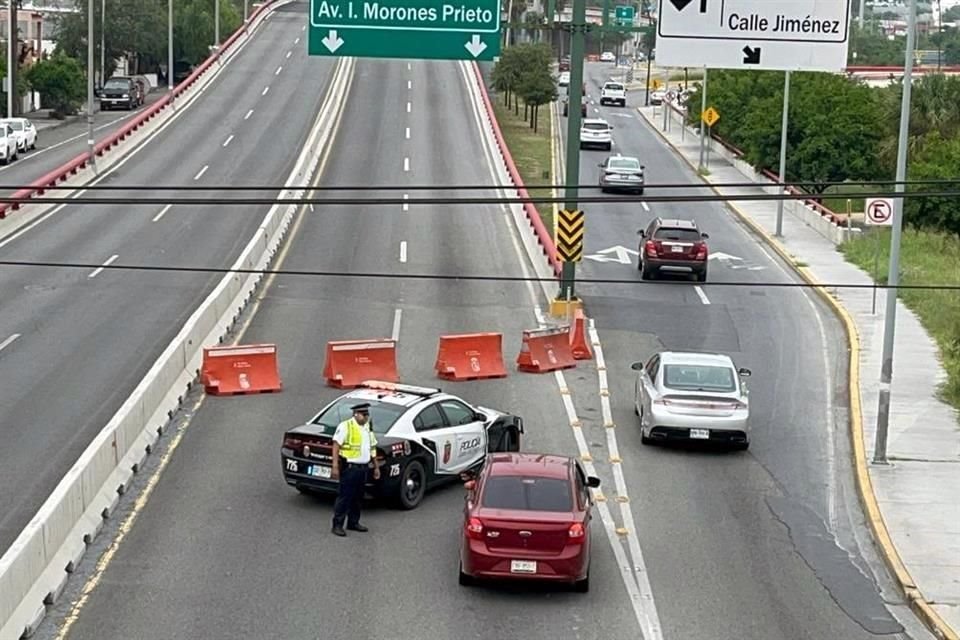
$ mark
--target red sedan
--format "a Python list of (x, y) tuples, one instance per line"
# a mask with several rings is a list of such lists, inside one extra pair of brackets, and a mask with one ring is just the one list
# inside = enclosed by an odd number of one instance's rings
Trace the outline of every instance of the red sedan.
[(532, 579), (572, 583), (577, 591), (586, 592), (589, 588), (590, 549), (590, 526), (593, 502), (589, 489), (600, 486), (599, 478), (587, 476), (578, 460), (566, 456), (526, 453), (497, 453), (490, 456), (476, 479), (470, 479), (464, 484), (467, 490), (460, 558), (460, 584), (468, 585), (478, 578), (515, 579)]

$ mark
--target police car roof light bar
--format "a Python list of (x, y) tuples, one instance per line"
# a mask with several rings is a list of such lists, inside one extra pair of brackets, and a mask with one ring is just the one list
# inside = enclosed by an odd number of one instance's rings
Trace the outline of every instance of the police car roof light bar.
[(385, 381), (373, 380), (362, 381), (360, 386), (371, 389), (397, 392), (426, 397), (441, 393), (440, 388), (430, 388), (418, 386), (393, 383)]

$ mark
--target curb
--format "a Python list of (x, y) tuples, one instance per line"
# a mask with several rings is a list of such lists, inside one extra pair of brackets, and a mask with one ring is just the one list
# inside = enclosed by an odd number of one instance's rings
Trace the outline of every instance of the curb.
[[(838, 299), (828, 291), (807, 267), (801, 267), (778, 240), (732, 203), (726, 202), (726, 206), (805, 281), (811, 286), (833, 311), (844, 326), (848, 344), (849, 362), (849, 390), (850, 430), (858, 495), (874, 538), (884, 562), (900, 588), (910, 608), (939, 640), (960, 640), (960, 636), (942, 619), (923, 596), (899, 555), (887, 529), (869, 475), (864, 442), (862, 403), (860, 389), (860, 339), (856, 324), (850, 314)], [(655, 126), (650, 126), (681, 160), (691, 167), (699, 178), (716, 194), (722, 196), (712, 183), (699, 174), (695, 165)], [(644, 122), (651, 124), (644, 114), (637, 108)]]

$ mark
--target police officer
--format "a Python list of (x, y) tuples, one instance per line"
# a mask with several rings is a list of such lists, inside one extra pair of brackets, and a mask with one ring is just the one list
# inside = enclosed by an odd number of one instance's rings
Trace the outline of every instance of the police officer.
[(369, 529), (359, 523), (362, 499), (364, 495), (367, 472), (373, 461), (373, 478), (378, 481), (380, 474), (375, 459), (376, 438), (369, 426), (369, 403), (363, 403), (351, 407), (353, 413), (353, 417), (340, 423), (334, 433), (332, 478), (339, 479), (338, 497), (335, 501), (332, 534), (343, 537), (347, 535), (343, 527), (345, 518), (347, 529), (364, 533)]

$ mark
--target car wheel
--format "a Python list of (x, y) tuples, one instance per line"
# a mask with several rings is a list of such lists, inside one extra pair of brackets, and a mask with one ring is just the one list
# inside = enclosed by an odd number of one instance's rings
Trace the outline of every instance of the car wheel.
[(474, 578), (463, 572), (462, 561), (459, 566), (459, 584), (463, 586), (472, 586), (475, 582)]
[(748, 450), (750, 442), (748, 441), (741, 443), (736, 443), (733, 447), (734, 450), (739, 451), (744, 451)]
[(608, 151), (612, 150), (612, 143), (608, 143), (606, 146), (606, 150)]
[(420, 503), (424, 496), (426, 488), (426, 476), (423, 465), (417, 460), (413, 460), (407, 464), (401, 475), (397, 499), (397, 503), (403, 510), (411, 510), (416, 508)]
[(640, 188), (637, 192), (638, 195), (643, 195), (644, 193), (644, 188)]
[(654, 280), (654, 274), (653, 270), (643, 265), (641, 275), (642, 280)]
[(696, 274), (696, 278), (698, 282), (705, 282), (707, 279), (707, 271), (705, 268), (703, 271)]
[(585, 593), (589, 592), (589, 569), (588, 574), (584, 579), (576, 581), (574, 584), (574, 591), (578, 593)]
[(653, 439), (643, 434), (643, 429), (641, 426), (641, 444), (649, 446), (653, 444)]

